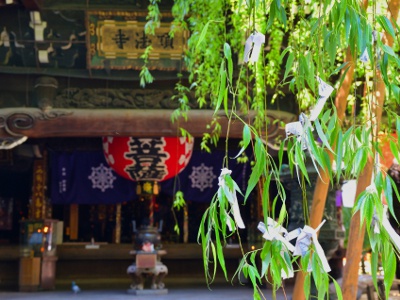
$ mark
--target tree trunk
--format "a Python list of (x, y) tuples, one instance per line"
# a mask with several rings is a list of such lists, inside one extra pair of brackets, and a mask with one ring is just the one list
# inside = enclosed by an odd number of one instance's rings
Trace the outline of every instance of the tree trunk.
[[(347, 250), (346, 255), (346, 264), (344, 268), (342, 289), (343, 293), (343, 299), (350, 300), (355, 300), (357, 294), (359, 265), (361, 258), (365, 228), (364, 224), (360, 229), (360, 214), (358, 211), (351, 219)], [(372, 110), (375, 114), (371, 120), (374, 136), (379, 132), (379, 130), (386, 89), (380, 72), (377, 69), (372, 100)], [(370, 185), (373, 171), (374, 161), (374, 157), (369, 157), (366, 167), (358, 180), (356, 192), (356, 197)], [(397, 20), (400, 0), (390, 0), (388, 9), (391, 21)], [(392, 46), (393, 44), (393, 39), (386, 33), (385, 41), (387, 45)]]
[[(313, 196), (310, 214), (310, 227), (315, 228), (321, 223), (325, 207), (330, 181), (328, 173), (324, 170), (320, 170), (320, 175), (317, 179)], [(353, 79), (355, 62), (351, 54), (350, 46), (347, 51), (345, 62), (350, 63), (345, 78), (336, 95), (335, 100), (335, 104), (339, 121), (342, 123), (344, 119), (347, 100)], [(297, 272), (292, 300), (305, 300), (304, 287), (305, 278), (306, 274), (302, 272)], [(328, 151), (331, 164), (333, 160), (333, 154)], [(342, 70), (343, 75), (346, 69)]]

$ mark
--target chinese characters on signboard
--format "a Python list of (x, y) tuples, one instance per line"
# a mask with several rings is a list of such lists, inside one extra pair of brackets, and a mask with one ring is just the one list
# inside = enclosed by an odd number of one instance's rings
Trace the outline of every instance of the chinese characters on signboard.
[(182, 58), (188, 35), (186, 31), (175, 32), (173, 39), (169, 34), (171, 25), (169, 22), (161, 23), (159, 28), (156, 29), (154, 35), (149, 35), (145, 33), (145, 20), (140, 12), (88, 12), (87, 18), (89, 31), (88, 32), (88, 67), (94, 69), (108, 68), (115, 69), (141, 69), (144, 60), (140, 58), (148, 46), (152, 47), (150, 54), (150, 60), (147, 66), (151, 69), (166, 70), (175, 70), (182, 69)]
[(47, 181), (46, 163), (44, 159), (39, 159), (34, 161), (33, 179), (32, 194), (32, 203), (31, 207), (30, 218), (33, 219), (38, 220), (46, 218), (49, 213), (48, 200), (46, 196), (46, 184), (47, 186), (46, 179)]

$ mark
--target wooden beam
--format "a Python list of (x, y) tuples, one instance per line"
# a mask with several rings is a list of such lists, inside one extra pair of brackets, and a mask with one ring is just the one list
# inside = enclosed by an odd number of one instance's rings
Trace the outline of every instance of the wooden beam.
[[(221, 124), (221, 137), (226, 136), (228, 128), (229, 120), (222, 111), (215, 114), (213, 110), (192, 110), (187, 113), (187, 121), (182, 117), (176, 122), (172, 123), (171, 116), (174, 110), (155, 109), (151, 110), (129, 109), (55, 109), (43, 110), (36, 108), (24, 108), (19, 107), (0, 109), (0, 138), (18, 137), (25, 136), (29, 138), (68, 137), (90, 137), (113, 136), (155, 137), (166, 136), (180, 136), (180, 126), (185, 129), (195, 137), (202, 137), (204, 132), (211, 132), (210, 125), (215, 118)], [(285, 136), (285, 129), (280, 125), (295, 121), (296, 115), (286, 112), (269, 110), (266, 117), (270, 120), (267, 130), (269, 144), (278, 137)], [(232, 120), (229, 129), (229, 137), (242, 138), (243, 123), (238, 120)], [(255, 112), (251, 111), (244, 119), (254, 120)]]

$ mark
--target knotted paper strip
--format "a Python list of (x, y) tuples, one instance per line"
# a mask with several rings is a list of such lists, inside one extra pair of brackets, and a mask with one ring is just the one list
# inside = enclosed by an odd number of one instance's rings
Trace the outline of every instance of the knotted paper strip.
[[(293, 255), (299, 255), (304, 256), (309, 249), (312, 242), (315, 248), (316, 253), (321, 260), (322, 266), (325, 272), (330, 272), (331, 270), (326, 257), (324, 251), (319, 243), (317, 236), (317, 233), (322, 226), (326, 220), (323, 220), (319, 226), (315, 229), (309, 226), (305, 225), (301, 232), (297, 238), (295, 248)], [(308, 266), (308, 271), (311, 271), (311, 265)]]
[[(359, 59), (360, 59), (361, 62), (366, 63), (370, 61), (369, 55), (366, 47)], [(374, 44), (378, 37), (378, 33), (375, 29), (372, 33), (372, 44)], [(379, 33), (379, 38), (382, 38), (382, 33)]]
[(298, 137), (298, 138), (302, 136), (304, 132), (303, 126), (300, 121), (296, 121), (298, 122), (292, 122), (285, 125), (286, 138), (287, 136), (294, 135)]
[(315, 107), (311, 110), (309, 119), (312, 121), (316, 120), (318, 116), (322, 110), (326, 102), (326, 101), (332, 93), (334, 89), (334, 88), (325, 82), (319, 77), (317, 75), (317, 80), (319, 84), (318, 86), (319, 94), (319, 98)]
[(314, 129), (311, 124), (310, 119), (303, 113), (301, 113), (299, 117), (299, 121), (297, 122), (292, 122), (285, 125), (286, 138), (287, 137), (291, 135), (295, 135), (297, 139), (297, 141), (301, 143), (303, 151), (304, 150), (308, 149), (308, 144), (306, 132), (308, 128), (310, 128), (312, 132)]
[(325, 105), (326, 101), (333, 92), (334, 88), (325, 82), (319, 77), (317, 76), (317, 80), (319, 84), (318, 87), (318, 91), (319, 97), (315, 106), (310, 113), (310, 117), (308, 117), (302, 112), (299, 117), (299, 122), (293, 122), (286, 124), (285, 129), (286, 133), (286, 137), (291, 134), (297, 136), (298, 141), (304, 142), (303, 148), (307, 148), (307, 143), (306, 145), (305, 137), (302, 137), (309, 127), (313, 132), (313, 129), (310, 121), (315, 121)]
[[(272, 219), (268, 217), (267, 220), (267, 227), (263, 222), (259, 222), (257, 228), (263, 233), (263, 238), (270, 241), (274, 240), (278, 240), (282, 242), (286, 247), (286, 249), (292, 252), (294, 251), (294, 246), (285, 238), (281, 235), (284, 234), (285, 236), (288, 234), (287, 230)], [(291, 265), (287, 265), (288, 269), (288, 273), (287, 274), (283, 268), (281, 271), (281, 276), (283, 279), (292, 278), (294, 275), (293, 267)], [(282, 250), (280, 254), (284, 258), (284, 250)]]
[[(298, 141), (302, 141), (305, 139), (301, 137), (309, 126), (313, 129), (311, 125), (311, 121), (315, 121), (318, 117), (322, 110), (327, 100), (332, 93), (334, 88), (317, 76), (318, 84), (319, 82), (318, 89), (318, 93), (319, 97), (317, 103), (310, 113), (310, 117), (309, 118), (302, 112), (299, 117), (299, 122), (293, 122), (286, 124), (285, 129), (287, 138), (291, 133), (296, 136)], [(304, 146), (307, 148), (307, 145)]]
[[(243, 229), (245, 226), (241, 216), (239, 206), (235, 189), (234, 190), (230, 190), (230, 188), (226, 185), (225, 180), (225, 176), (227, 175), (231, 176), (229, 175), (233, 172), (232, 171), (226, 168), (222, 168), (224, 169), (221, 169), (221, 173), (218, 179), (219, 181), (218, 185), (220, 186), (225, 194), (231, 206), (234, 219), (238, 227)], [(228, 220), (228, 227), (230, 227), (230, 224)]]
[(380, 232), (379, 219), (375, 211), (371, 224), (371, 227), (373, 227), (373, 231), (375, 234), (379, 234)]
[(263, 222), (259, 222), (258, 226), (257, 227), (263, 234), (263, 238), (270, 241), (275, 240), (273, 239), (278, 240), (282, 242), (286, 247), (289, 251), (293, 252), (296, 248), (285, 238), (284, 238), (288, 233), (286, 229), (282, 226), (272, 219), (268, 217), (267, 220), (267, 227)]
[(261, 33), (256, 32), (252, 34), (251, 34), (246, 41), (245, 45), (244, 58), (244, 62), (248, 62), (249, 58), (252, 63), (257, 61), (261, 50), (261, 45), (266, 42), (265, 41), (265, 35)]

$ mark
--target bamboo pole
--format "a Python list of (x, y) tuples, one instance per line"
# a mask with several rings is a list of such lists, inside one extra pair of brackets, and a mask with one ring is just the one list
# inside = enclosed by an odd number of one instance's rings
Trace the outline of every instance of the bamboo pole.
[[(360, 214), (358, 211), (351, 219), (347, 250), (346, 255), (346, 264), (344, 268), (342, 289), (343, 293), (343, 299), (350, 300), (356, 299), (358, 286), (358, 278), (359, 264), (361, 259), (362, 249), (364, 238), (365, 226), (360, 227)], [(376, 88), (372, 96), (372, 110), (375, 114), (371, 120), (373, 131), (376, 138), (379, 131), (382, 114), (382, 110), (384, 102), (386, 89), (380, 72), (378, 69), (376, 72), (375, 84)], [(374, 163), (374, 158), (369, 156), (366, 167), (358, 180), (356, 192), (356, 197), (370, 185)], [(388, 4), (389, 20), (396, 22), (398, 15), (400, 3), (400, 0), (390, 0)], [(390, 35), (386, 33), (384, 42), (389, 46), (393, 46), (393, 40)]]

